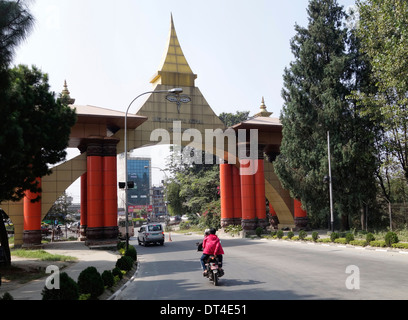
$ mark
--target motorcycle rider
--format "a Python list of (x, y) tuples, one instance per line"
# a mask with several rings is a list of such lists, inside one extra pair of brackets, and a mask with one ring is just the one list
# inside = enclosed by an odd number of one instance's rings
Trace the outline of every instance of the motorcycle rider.
[[(203, 241), (201, 242), (196, 243), (197, 247), (198, 247), (197, 250), (198, 251), (203, 251)], [(206, 229), (204, 235), (204, 240), (210, 233), (210, 229)]]
[(203, 276), (206, 276), (206, 272), (207, 272), (205, 265), (206, 262), (209, 257), (209, 256), (214, 255), (218, 258), (220, 271), (222, 272), (222, 264), (224, 251), (221, 245), (220, 239), (216, 235), (216, 230), (212, 228), (209, 232), (210, 234), (204, 238), (203, 245), (202, 244), (203, 250), (203, 254), (200, 260), (203, 270), (204, 271)]

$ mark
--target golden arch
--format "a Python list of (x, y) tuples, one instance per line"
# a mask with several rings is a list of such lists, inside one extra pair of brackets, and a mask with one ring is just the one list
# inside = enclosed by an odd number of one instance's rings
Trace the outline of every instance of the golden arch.
[[(151, 141), (151, 133), (158, 128), (172, 132), (175, 121), (180, 122), (182, 130), (195, 129), (205, 138), (206, 130), (227, 130), (225, 126), (208, 104), (200, 90), (195, 85), (196, 76), (192, 71), (182, 51), (174, 26), (173, 16), (171, 22), (169, 40), (160, 68), (151, 81), (155, 91), (169, 90), (176, 87), (180, 87), (184, 90), (183, 94), (191, 98), (190, 103), (183, 103), (178, 107), (176, 103), (165, 99), (164, 94), (151, 94), (141, 108), (133, 115), (129, 115), (128, 138), (128, 151), (142, 147), (154, 145), (157, 141)], [(123, 127), (124, 113), (88, 106), (80, 106), (72, 105), (79, 115), (79, 121), (72, 130), (70, 141), (70, 147), (80, 147), (82, 140), (92, 137), (106, 137), (118, 139), (117, 154), (124, 153), (124, 131)], [(74, 182), (87, 172), (87, 155), (85, 151), (79, 156), (54, 168), (51, 175), (42, 178), (42, 189), (41, 216), (43, 219), (58, 197)], [(293, 209), (293, 201), (287, 191), (283, 189), (273, 169), (273, 164), (264, 159), (266, 196), (274, 208), (282, 226), (294, 226)], [(246, 129), (259, 129), (259, 142), (266, 153), (269, 148), (279, 148), (281, 140), (281, 126), (277, 119), (269, 118), (270, 114), (266, 112), (266, 108), (262, 105), (260, 114), (253, 120), (234, 126), (233, 130)], [(24, 226), (23, 201), (15, 203), (9, 202), (1, 203), (1, 207), (9, 216), (15, 225), (15, 246), (23, 245), (23, 232)], [(218, 150), (214, 147), (214, 154), (225, 152), (225, 158), (231, 157), (226, 150)], [(189, 145), (189, 141), (182, 141), (182, 145)], [(203, 141), (201, 149), (205, 151), (205, 145)], [(200, 149), (200, 145), (194, 146)]]

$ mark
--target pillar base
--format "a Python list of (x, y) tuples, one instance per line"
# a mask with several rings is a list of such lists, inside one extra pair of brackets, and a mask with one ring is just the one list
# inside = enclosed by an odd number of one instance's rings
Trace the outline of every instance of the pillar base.
[(105, 237), (103, 237), (104, 233), (104, 229), (103, 227), (99, 227), (93, 228), (88, 227), (86, 230), (86, 239), (89, 240), (101, 240)]
[(104, 239), (110, 239), (108, 240), (114, 239), (118, 239), (119, 234), (119, 230), (117, 226), (113, 226), (115, 227), (105, 227), (104, 230)]
[(81, 241), (85, 241), (86, 239), (86, 234), (87, 226), (80, 225), (82, 226), (80, 226), (79, 235), (79, 239), (77, 240)]
[(39, 246), (41, 246), (42, 237), (41, 230), (24, 230), (23, 233), (23, 248), (29, 248)]
[(266, 228), (269, 224), (267, 220), (268, 219), (258, 219), (257, 227), (262, 227), (260, 228), (266, 229)]
[(235, 220), (236, 219), (230, 218), (223, 218), (225, 219), (221, 219), (221, 228), (224, 228), (231, 225), (236, 225)]
[(297, 230), (306, 229), (308, 225), (308, 217), (294, 217), (295, 227)]
[(86, 246), (93, 245), (100, 243), (106, 243), (106, 242), (110, 243), (114, 242), (118, 240), (119, 230), (117, 226), (113, 227), (109, 227), (89, 228), (89, 226), (86, 230), (86, 235), (85, 242)]
[(244, 231), (251, 231), (256, 229), (257, 228), (257, 224), (258, 220), (257, 219), (253, 219), (245, 220), (247, 219), (242, 219), (241, 224)]

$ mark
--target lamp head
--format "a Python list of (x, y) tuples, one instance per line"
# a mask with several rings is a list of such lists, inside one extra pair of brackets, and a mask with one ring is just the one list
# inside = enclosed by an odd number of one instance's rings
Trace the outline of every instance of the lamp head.
[(175, 94), (179, 94), (183, 93), (183, 89), (181, 88), (175, 88), (171, 89), (167, 92)]

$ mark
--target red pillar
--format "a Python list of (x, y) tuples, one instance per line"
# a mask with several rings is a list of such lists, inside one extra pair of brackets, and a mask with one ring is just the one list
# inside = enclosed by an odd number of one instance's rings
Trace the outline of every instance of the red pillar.
[(223, 228), (229, 225), (233, 224), (234, 212), (233, 194), (232, 175), (232, 166), (228, 164), (220, 164), (220, 186), (221, 208), (221, 225)]
[[(35, 202), (31, 202), (39, 197), (41, 194), (34, 193), (28, 190), (27, 190), (23, 201), (24, 209), (24, 221), (23, 244), (24, 247), (28, 247), (38, 245), (40, 245), (42, 240), (41, 231), (41, 200)], [(39, 177), (36, 181), (41, 188), (41, 180)]]
[(308, 222), (307, 213), (302, 207), (302, 203), (299, 200), (295, 199), (294, 202), (294, 217), (295, 225), (297, 229), (301, 229), (306, 228)]
[(240, 225), (241, 223), (242, 217), (242, 213), (241, 192), (241, 184), (240, 179), (239, 168), (233, 164), (232, 169), (232, 179), (233, 193), (234, 213), (233, 217), (234, 221), (234, 225)]
[(255, 196), (254, 179), (254, 175), (248, 175), (242, 174), (249, 171), (244, 169), (250, 166), (250, 161), (254, 160), (249, 160), (246, 165), (241, 163), (240, 171), (241, 181), (241, 193), (242, 215), (242, 226), (244, 230), (254, 230), (256, 227), (256, 221)]
[(116, 145), (119, 141), (115, 139), (105, 139), (104, 146), (103, 169), (103, 194), (104, 216), (103, 224), (104, 230), (104, 239), (116, 239), (118, 236), (117, 205), (117, 168), (116, 149)]
[(80, 230), (80, 238), (81, 240), (85, 240), (86, 236), (87, 220), (87, 173), (86, 173), (81, 176), (81, 203)]
[(264, 166), (264, 162), (263, 158), (258, 160), (254, 160), (258, 162), (258, 169), (254, 176), (255, 193), (256, 215), (258, 222), (258, 226), (265, 228), (268, 224), (266, 218), (266, 208), (265, 185)]
[(87, 154), (87, 230), (86, 235), (88, 240), (96, 240), (103, 239), (103, 187), (102, 170), (103, 166), (102, 147), (103, 142), (98, 139), (94, 139), (88, 143)]

